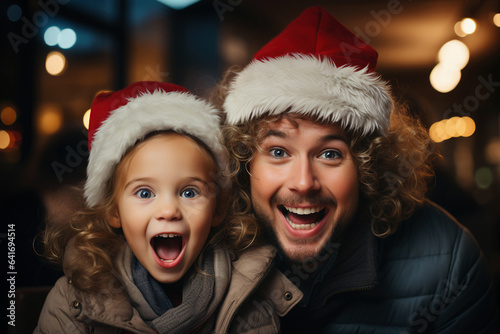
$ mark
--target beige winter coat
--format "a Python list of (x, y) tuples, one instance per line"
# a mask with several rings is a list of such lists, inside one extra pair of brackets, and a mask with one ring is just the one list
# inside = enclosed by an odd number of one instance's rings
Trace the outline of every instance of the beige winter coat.
[[(231, 264), (228, 252), (221, 248), (216, 250), (215, 263), (216, 287), (213, 301), (205, 311), (207, 316), (216, 314), (215, 333), (279, 333), (279, 316), (285, 315), (302, 297), (302, 293), (280, 272), (274, 268), (273, 261), (277, 250), (270, 246), (253, 247), (240, 255)], [(49, 294), (43, 308), (35, 334), (42, 333), (93, 333), (98, 334), (119, 333), (123, 330), (133, 333), (156, 333), (143, 320), (136, 309), (137, 305), (133, 306), (129, 294), (134, 295), (132, 299), (139, 300), (141, 296), (138, 290), (134, 292), (133, 283), (129, 269), (118, 266), (117, 272), (126, 285), (127, 292), (112, 290), (96, 295), (92, 295), (76, 290), (67, 275), (59, 279)], [(195, 332), (211, 332), (213, 327), (213, 317)], [(119, 257), (127, 257), (127, 252), (122, 252)]]
[(239, 256), (237, 260), (232, 263), (232, 276), (228, 291), (221, 306), (217, 320), (215, 333), (280, 333), (280, 317), (288, 313), (300, 300), (303, 296), (299, 289), (288, 280), (281, 272), (274, 268), (273, 262), (277, 252), (273, 246), (260, 246), (248, 250)]
[[(149, 313), (153, 312), (139, 290), (134, 284), (130, 267), (132, 252), (128, 246), (122, 249), (116, 260), (116, 277), (123, 282), (123, 287), (116, 289), (110, 283), (110, 289), (96, 294), (85, 293), (75, 288), (68, 273), (58, 280), (50, 292), (46, 300), (40, 316), (38, 325), (34, 332), (35, 334), (42, 333), (93, 333), (97, 334), (120, 333), (124, 330), (131, 333), (156, 333), (156, 331), (149, 327), (141, 317), (137, 309), (141, 308), (142, 312), (147, 314), (144, 309), (150, 308)], [(228, 285), (230, 274), (230, 258), (226, 249), (219, 247), (214, 250), (215, 284), (212, 298), (206, 308), (202, 310), (183, 310), (187, 312), (205, 313), (204, 323), (196, 325), (195, 333), (211, 333), (213, 330), (217, 308), (220, 304)], [(176, 327), (177, 317), (172, 317), (172, 326)], [(182, 304), (177, 308), (169, 310), (174, 312), (181, 308)]]

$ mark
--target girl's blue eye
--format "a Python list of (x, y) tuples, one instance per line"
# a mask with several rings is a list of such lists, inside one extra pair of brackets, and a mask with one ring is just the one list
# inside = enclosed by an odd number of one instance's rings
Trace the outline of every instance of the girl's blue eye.
[(327, 150), (321, 154), (321, 158), (322, 157), (326, 159), (331, 160), (342, 157), (342, 156), (338, 151), (334, 150)]
[(139, 198), (146, 199), (152, 198), (153, 196), (153, 194), (151, 190), (147, 189), (141, 189), (137, 191), (136, 194)]
[(189, 188), (182, 191), (181, 196), (187, 198), (193, 198), (198, 195), (198, 191), (192, 188)]
[(278, 148), (274, 148), (270, 150), (270, 153), (273, 157), (278, 158), (283, 158), (287, 156), (287, 152), (286, 154), (285, 150)]

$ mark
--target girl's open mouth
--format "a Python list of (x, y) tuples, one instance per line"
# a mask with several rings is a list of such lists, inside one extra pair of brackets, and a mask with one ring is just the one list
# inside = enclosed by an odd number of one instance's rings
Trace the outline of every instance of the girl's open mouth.
[(173, 264), (179, 259), (183, 249), (183, 239), (182, 235), (177, 234), (173, 233), (165, 233), (154, 236), (151, 241), (151, 244), (159, 260), (165, 264)]

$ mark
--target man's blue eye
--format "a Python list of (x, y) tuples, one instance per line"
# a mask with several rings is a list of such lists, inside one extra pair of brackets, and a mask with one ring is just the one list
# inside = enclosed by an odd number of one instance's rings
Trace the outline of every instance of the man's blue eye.
[(189, 188), (182, 191), (181, 196), (187, 198), (194, 198), (198, 193), (195, 189)]
[(284, 149), (276, 148), (275, 149), (271, 149), (270, 152), (271, 155), (276, 158), (282, 158), (288, 155), (287, 154)]
[(329, 150), (322, 153), (321, 156), (326, 159), (331, 160), (341, 157), (341, 154), (337, 151), (333, 150)]
[(151, 190), (145, 189), (141, 189), (135, 194), (140, 198), (147, 199), (153, 197), (153, 194)]

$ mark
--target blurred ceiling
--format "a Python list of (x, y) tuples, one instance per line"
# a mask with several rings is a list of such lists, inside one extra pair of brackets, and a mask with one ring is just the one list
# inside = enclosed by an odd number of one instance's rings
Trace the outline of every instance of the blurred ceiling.
[(272, 32), (273, 37), (304, 10), (308, 6), (317, 5), (321, 6), (334, 16), (348, 28), (375, 48), (379, 53), (379, 68), (391, 71), (418, 68), (429, 68), (436, 64), (438, 51), (443, 44), (449, 40), (458, 38), (454, 32), (454, 24), (465, 17), (473, 17), (477, 23), (477, 29), (475, 33), (462, 39), (470, 49), (472, 61), (490, 57), (498, 49), (500, 29), (492, 24), (493, 13), (499, 10), (498, 1), (437, 0), (417, 1), (406, 0), (397, 1), (393, 0), (385, 1), (352, 0), (348, 1), (275, 1), (258, 0), (254, 1), (244, 1), (227, 16), (238, 15), (237, 10), (244, 10), (250, 13)]

